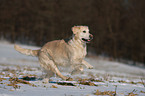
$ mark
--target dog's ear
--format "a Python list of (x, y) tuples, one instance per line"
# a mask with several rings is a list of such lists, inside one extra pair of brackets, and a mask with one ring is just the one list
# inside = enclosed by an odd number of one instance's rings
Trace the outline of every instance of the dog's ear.
[(72, 27), (73, 34), (77, 34), (75, 33), (79, 32), (80, 28), (79, 26), (76, 26)]

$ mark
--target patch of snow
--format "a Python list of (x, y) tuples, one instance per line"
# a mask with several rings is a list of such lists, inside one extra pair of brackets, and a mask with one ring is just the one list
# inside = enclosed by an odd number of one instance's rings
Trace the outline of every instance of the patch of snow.
[[(94, 69), (85, 69), (82, 73), (71, 76), (69, 72), (68, 68), (64, 68), (66, 67), (61, 68), (62, 74), (66, 76), (69, 76), (75, 80), (71, 81), (62, 81), (60, 78), (56, 77), (52, 77), (53, 82), (61, 82), (72, 83), (76, 85), (77, 86), (65, 86), (59, 85), (55, 83), (43, 83), (43, 80), (29, 81), (31, 83), (37, 86), (35, 87), (31, 86), (27, 84), (17, 84), (21, 86), (20, 89), (15, 89), (11, 86), (6, 86), (7, 83), (9, 83), (8, 79), (15, 76), (15, 74), (18, 78), (22, 78), (24, 76), (31, 75), (35, 75), (39, 77), (40, 77), (44, 74), (41, 69), (39, 64), (38, 61), (37, 57), (32, 57), (23, 55), (14, 50), (14, 44), (11, 44), (7, 42), (1, 42), (0, 40), (0, 78), (6, 78), (6, 80), (2, 81), (0, 81), (0, 96), (72, 96), (70, 95), (77, 96), (84, 96), (88, 95), (89, 96), (94, 96), (93, 94), (97, 89), (100, 91), (115, 91), (116, 85), (117, 87), (117, 96), (122, 96), (126, 95), (134, 90), (135, 90), (134, 93), (139, 95), (140, 96), (145, 96), (145, 93), (141, 93), (141, 91), (145, 91), (145, 88), (143, 84), (137, 82), (145, 82), (145, 71), (143, 68), (139, 68), (134, 66), (128, 65), (121, 63), (113, 61), (109, 61), (96, 58), (86, 58), (86, 59), (90, 64), (94, 66)], [(92, 81), (95, 85), (99, 85), (97, 86), (93, 86), (83, 85), (78, 83), (77, 78), (87, 79), (92, 78), (98, 80), (102, 80), (103, 82)], [(19, 45), (25, 48), (38, 49), (39, 49), (39, 47)], [(53, 85), (57, 87), (58, 88), (52, 88), (51, 86)], [(126, 83), (128, 82), (133, 82), (138, 84)], [(121, 80), (125, 82), (125, 83), (120, 83)]]

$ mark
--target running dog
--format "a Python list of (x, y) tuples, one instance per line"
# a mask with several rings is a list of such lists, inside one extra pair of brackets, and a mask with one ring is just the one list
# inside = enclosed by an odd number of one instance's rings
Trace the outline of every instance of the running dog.
[(86, 50), (86, 43), (88, 43), (93, 39), (93, 35), (89, 33), (89, 29), (88, 26), (75, 26), (71, 28), (73, 29), (72, 30), (73, 34), (70, 39), (55, 40), (47, 43), (39, 50), (34, 50), (21, 48), (20, 46), (16, 45), (14, 46), (15, 50), (16, 50), (21, 53), (27, 55), (33, 56), (37, 56), (39, 58), (39, 62), (41, 66), (42, 67), (49, 73), (47, 74), (53, 73), (46, 78), (50, 78), (54, 73), (60, 77), (61, 78), (65, 80), (69, 78), (67, 77), (62, 75), (57, 66), (61, 65), (64, 66), (69, 66), (72, 70), (71, 74), (74, 74), (78, 72), (83, 71), (83, 66), (84, 64), (87, 68), (92, 69), (93, 67), (93, 66), (86, 62), (84, 59), (87, 53)]

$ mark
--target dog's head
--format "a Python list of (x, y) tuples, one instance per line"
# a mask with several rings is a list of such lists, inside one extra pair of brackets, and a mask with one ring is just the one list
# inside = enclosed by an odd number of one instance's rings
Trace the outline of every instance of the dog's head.
[(93, 35), (89, 33), (89, 29), (88, 26), (76, 26), (72, 27), (73, 34), (76, 36), (74, 37), (77, 41), (78, 38), (81, 42), (85, 43), (89, 43), (93, 38)]

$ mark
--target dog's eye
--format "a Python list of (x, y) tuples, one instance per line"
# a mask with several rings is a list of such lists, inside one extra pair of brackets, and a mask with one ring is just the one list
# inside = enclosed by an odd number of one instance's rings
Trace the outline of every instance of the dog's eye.
[(86, 33), (86, 31), (83, 31), (83, 33)]

